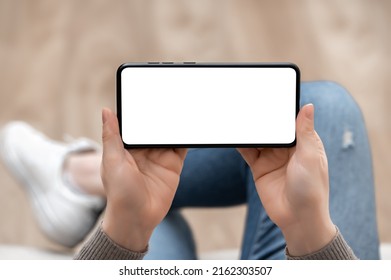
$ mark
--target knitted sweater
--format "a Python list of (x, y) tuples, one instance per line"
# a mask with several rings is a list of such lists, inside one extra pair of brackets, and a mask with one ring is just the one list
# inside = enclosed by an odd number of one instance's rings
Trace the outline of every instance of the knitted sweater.
[[(145, 256), (146, 252), (132, 252), (120, 246), (113, 241), (102, 231), (100, 226), (96, 231), (75, 256), (74, 259), (81, 260), (141, 260)], [(298, 257), (290, 256), (287, 248), (286, 250), (286, 256), (288, 260), (345, 260), (350, 260), (357, 259), (350, 247), (347, 244), (340, 232), (337, 229), (337, 234), (330, 243), (320, 250), (308, 255)]]

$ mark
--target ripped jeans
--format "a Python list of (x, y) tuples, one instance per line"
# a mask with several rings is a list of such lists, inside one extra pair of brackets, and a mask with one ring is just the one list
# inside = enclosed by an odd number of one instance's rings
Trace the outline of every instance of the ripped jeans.
[[(145, 259), (196, 259), (196, 249), (190, 228), (177, 209), (188, 207), (222, 207), (247, 204), (247, 213), (241, 251), (241, 259), (284, 259), (285, 240), (280, 230), (268, 217), (257, 194), (250, 170), (236, 149), (224, 148), (193, 149), (189, 150), (180, 179), (180, 183), (170, 212), (153, 233), (150, 243), (150, 251)], [(336, 83), (320, 81), (301, 84), (301, 106), (308, 103), (313, 103), (315, 107), (315, 128), (323, 141), (328, 158), (330, 183), (330, 210), (332, 220), (339, 228), (344, 237), (359, 259), (379, 259), (379, 244), (376, 219), (373, 175), (371, 153), (364, 121), (359, 107), (347, 91)]]

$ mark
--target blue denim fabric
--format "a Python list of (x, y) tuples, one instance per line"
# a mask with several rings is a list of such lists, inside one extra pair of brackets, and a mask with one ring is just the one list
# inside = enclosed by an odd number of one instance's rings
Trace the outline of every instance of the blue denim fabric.
[[(315, 128), (323, 141), (328, 158), (330, 182), (330, 210), (332, 219), (356, 254), (360, 259), (379, 259), (379, 244), (376, 219), (373, 175), (371, 154), (364, 121), (360, 109), (347, 91), (336, 83), (320, 81), (316, 82), (301, 83), (301, 106), (308, 103), (313, 103), (315, 107)], [(279, 229), (269, 218), (258, 197), (250, 170), (236, 149), (192, 149), (188, 153), (181, 176), (179, 187), (173, 202), (172, 209), (166, 218), (156, 229), (151, 239), (149, 253), (145, 259), (196, 259), (196, 247), (189, 227), (177, 209), (185, 207), (217, 207), (237, 205), (247, 203), (248, 208), (242, 246), (241, 259), (284, 259), (285, 240)]]

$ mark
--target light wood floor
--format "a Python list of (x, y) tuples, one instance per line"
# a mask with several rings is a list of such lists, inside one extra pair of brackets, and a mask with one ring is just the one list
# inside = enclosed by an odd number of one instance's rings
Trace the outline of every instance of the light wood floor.
[[(56, 1), (0, 0), (0, 125), (16, 119), (27, 121), (53, 138), (61, 139), (65, 133), (75, 137), (86, 136), (100, 141), (100, 110), (104, 105), (114, 108), (115, 94), (115, 70), (121, 63), (131, 61), (290, 61), (300, 65), (303, 80), (327, 79), (341, 83), (351, 92), (363, 110), (372, 146), (375, 172), (379, 229), (381, 240), (391, 242), (391, 191), (390, 187), (391, 155), (391, 120), (389, 111), (391, 107), (391, 0), (348, 0), (250, 1), (246, 0), (150, 1)], [(9, 244), (13, 243), (51, 248), (59, 248), (50, 242), (38, 230), (25, 194), (1, 164), (0, 167), (0, 243)], [(239, 246), (242, 232), (245, 207), (227, 209), (216, 209), (184, 210), (193, 228), (201, 251)]]

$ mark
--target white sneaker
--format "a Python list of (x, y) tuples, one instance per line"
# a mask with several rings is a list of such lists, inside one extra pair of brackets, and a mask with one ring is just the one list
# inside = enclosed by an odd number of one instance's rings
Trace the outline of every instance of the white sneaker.
[(99, 150), (99, 145), (87, 139), (82, 138), (68, 144), (53, 141), (24, 122), (11, 122), (0, 133), (0, 154), (4, 162), (13, 174), (23, 185), (31, 200), (35, 215), (42, 230), (50, 239), (67, 247), (73, 247), (83, 240), (95, 224), (99, 215), (104, 208), (105, 202), (102, 198), (73, 190), (64, 183), (63, 176), (63, 163), (69, 153), (95, 150)]

